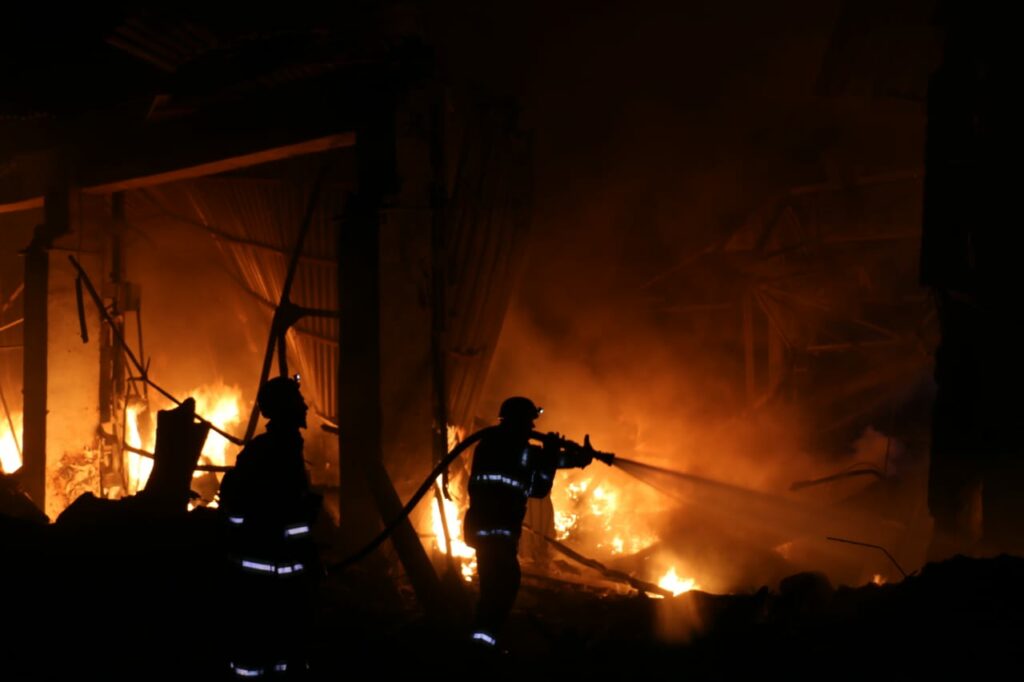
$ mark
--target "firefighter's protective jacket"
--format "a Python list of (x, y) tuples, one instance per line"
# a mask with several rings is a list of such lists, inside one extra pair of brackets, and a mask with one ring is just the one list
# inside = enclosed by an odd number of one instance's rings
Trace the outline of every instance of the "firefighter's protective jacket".
[(255, 437), (238, 456), (235, 467), (225, 475), (221, 485), (219, 505), (227, 519), (231, 535), (232, 552), (244, 569), (271, 574), (286, 575), (307, 570), (311, 544), (309, 540), (311, 526), (319, 507), (319, 496), (312, 495), (303, 457), (303, 440), (297, 429), (276, 430), (271, 422), (266, 433)]
[(465, 518), (465, 541), (472, 546), (481, 538), (501, 536), (515, 541), (519, 539), (529, 497), (543, 498), (549, 495), (557, 468), (586, 467), (592, 459), (585, 452), (577, 450), (563, 451), (556, 439), (549, 439), (543, 447), (530, 444), (528, 437), (514, 430), (499, 427), (495, 432), (483, 438), (475, 449), (469, 485), (470, 505)]

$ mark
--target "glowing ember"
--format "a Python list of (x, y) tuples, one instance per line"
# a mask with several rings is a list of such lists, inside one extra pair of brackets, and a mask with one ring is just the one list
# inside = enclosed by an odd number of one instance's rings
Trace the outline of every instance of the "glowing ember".
[(10, 474), (18, 470), (22, 465), (22, 458), (18, 446), (21, 440), (22, 422), (22, 413), (12, 411), (11, 416), (18, 438), (16, 443), (15, 436), (10, 429), (6, 417), (0, 417), (0, 471)]
[(692, 578), (683, 579), (678, 575), (673, 565), (658, 581), (658, 586), (670, 592), (675, 596), (698, 588), (694, 579)]
[(874, 584), (879, 586), (884, 585), (886, 581), (883, 575), (879, 574), (874, 574), (871, 581)]
[(592, 500), (590, 505), (591, 511), (595, 516), (610, 516), (617, 506), (618, 500), (618, 496), (614, 491), (610, 491), (601, 486), (597, 486), (594, 490), (591, 496)]
[[(651, 546), (658, 541), (657, 535), (638, 533), (624, 538), (617, 536), (613, 537), (610, 544), (611, 553), (614, 555), (624, 555), (635, 554), (644, 550)], [(599, 547), (608, 546), (604, 543), (598, 543)]]
[(554, 512), (554, 524), (556, 531), (556, 539), (560, 540), (564, 540), (569, 537), (576, 528), (579, 522), (579, 516), (575, 513), (558, 510)]

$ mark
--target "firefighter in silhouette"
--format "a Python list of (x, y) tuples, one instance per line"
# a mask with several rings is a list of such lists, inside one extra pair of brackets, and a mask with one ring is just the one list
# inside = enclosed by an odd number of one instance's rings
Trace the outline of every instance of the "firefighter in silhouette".
[(268, 419), (266, 432), (251, 440), (238, 456), (235, 467), (223, 477), (218, 501), (226, 525), (230, 563), (229, 613), (225, 614), (230, 630), (230, 667), (237, 678), (285, 676), (293, 677), (306, 671), (304, 650), (311, 618), (312, 593), (319, 564), (310, 536), (312, 523), (319, 509), (319, 496), (312, 494), (303, 456), (304, 442), (299, 430), (305, 428), (308, 408), (300, 392), (299, 379), (282, 376), (267, 381), (258, 393), (257, 402), (261, 414)]
[(556, 470), (560, 468), (587, 467), (594, 456), (588, 438), (583, 446), (565, 440), (555, 433), (544, 435), (542, 448), (530, 443), (535, 421), (543, 411), (525, 397), (513, 397), (504, 401), (499, 412), (500, 423), (495, 431), (482, 439), (475, 449), (469, 484), (470, 506), (466, 513), (464, 533), (467, 543), (476, 548), (479, 582), (479, 599), (471, 640), (485, 647), (494, 647), (501, 627), (512, 609), (520, 584), (521, 575), (517, 552), (528, 498), (545, 498), (550, 492)]

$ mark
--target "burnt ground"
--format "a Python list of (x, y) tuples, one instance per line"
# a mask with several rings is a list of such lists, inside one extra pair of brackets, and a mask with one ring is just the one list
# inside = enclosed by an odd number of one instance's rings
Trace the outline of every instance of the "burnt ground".
[[(454, 679), (542, 679), (575, 676), (605, 679), (667, 675), (673, 678), (793, 677), (874, 679), (919, 678), (925, 675), (1019, 669), (1024, 644), (1024, 558), (1002, 556), (982, 559), (958, 557), (928, 566), (899, 584), (853, 588), (831, 586), (821, 575), (800, 574), (751, 594), (717, 595), (694, 592), (663, 600), (560, 582), (536, 576), (527, 577), (503, 642), (509, 653), (483, 655), (464, 644), (465, 629), (456, 622), (434, 622), (421, 615), (409, 590), (398, 576), (399, 593), (380, 587), (395, 582), (364, 564), (322, 581), (311, 651), (313, 679), (344, 679), (372, 673), (388, 679), (442, 675)], [(0, 679), (221, 679), (224, 666), (220, 646), (228, 633), (216, 523), (208, 514), (171, 519), (140, 519), (111, 506), (46, 526), (0, 515), (1, 579), (4, 586)], [(472, 592), (448, 598), (453, 610), (467, 612)]]
[(430, 669), (451, 669), (474, 676), (503, 679), (587, 677), (606, 679), (667, 674), (674, 678), (730, 678), (742, 676), (878, 679), (919, 678), (927, 674), (947, 675), (954, 670), (987, 671), (1019, 669), (1024, 646), (1024, 558), (1005, 556), (983, 559), (959, 557), (930, 565), (897, 585), (833, 588), (823, 576), (803, 573), (786, 579), (777, 590), (763, 589), (751, 595), (716, 595), (694, 592), (664, 600), (602, 593), (586, 588), (555, 587), (526, 580), (504, 642), (509, 653), (480, 658), (454, 638), (452, 632), (415, 619), (388, 618), (377, 612), (349, 605), (347, 614), (331, 613), (336, 627), (321, 630), (331, 638), (318, 644), (318, 662), (326, 679), (347, 671), (353, 656), (373, 665), (376, 658), (395, 674), (410, 675)]

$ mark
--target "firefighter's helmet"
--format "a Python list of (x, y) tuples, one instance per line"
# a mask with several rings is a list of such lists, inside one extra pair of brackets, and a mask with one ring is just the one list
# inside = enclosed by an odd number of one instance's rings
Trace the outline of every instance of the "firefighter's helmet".
[(543, 411), (543, 408), (537, 407), (530, 399), (523, 397), (510, 397), (503, 402), (499, 411), (499, 418), (503, 421), (532, 421), (538, 418)]
[(261, 414), (269, 420), (300, 418), (304, 421), (307, 408), (301, 395), (299, 382), (297, 374), (296, 377), (281, 376), (270, 379), (260, 388), (257, 398), (257, 403)]

